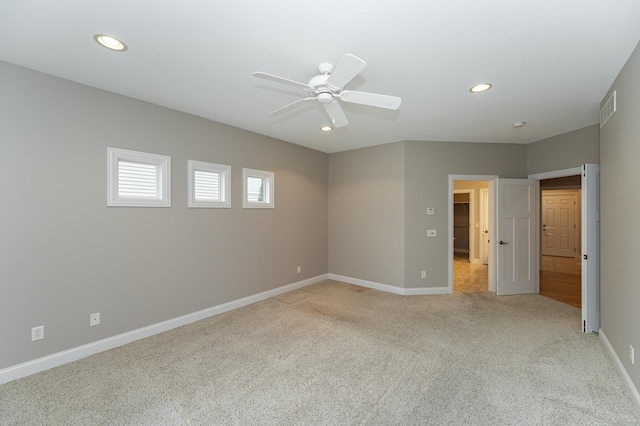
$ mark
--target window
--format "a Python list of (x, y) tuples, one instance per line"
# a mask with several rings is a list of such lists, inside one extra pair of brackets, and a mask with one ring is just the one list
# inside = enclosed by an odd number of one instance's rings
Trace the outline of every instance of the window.
[(108, 182), (108, 195), (107, 206), (170, 207), (170, 157), (162, 155), (112, 148), (107, 148)]
[(230, 166), (198, 161), (188, 160), (189, 181), (189, 195), (188, 206), (200, 208), (231, 208), (230, 193)]
[(243, 208), (274, 208), (274, 173), (270, 172), (243, 168)]

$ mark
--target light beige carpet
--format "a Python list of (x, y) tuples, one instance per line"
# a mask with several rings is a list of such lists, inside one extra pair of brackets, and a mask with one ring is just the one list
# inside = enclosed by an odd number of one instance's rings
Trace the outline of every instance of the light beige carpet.
[(537, 295), (498, 297), (489, 292), (433, 296), (399, 296), (331, 281), (320, 283), (0, 386), (0, 425), (211, 425), (222, 424), (247, 425), (263, 424), (400, 425), (639, 425), (638, 413), (597, 336), (580, 333), (580, 310)]

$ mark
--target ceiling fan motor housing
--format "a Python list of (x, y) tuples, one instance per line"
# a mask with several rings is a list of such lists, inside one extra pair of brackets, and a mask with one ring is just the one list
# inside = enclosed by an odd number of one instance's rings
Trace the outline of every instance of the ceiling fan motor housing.
[(329, 103), (333, 100), (333, 96), (331, 93), (327, 92), (323, 92), (318, 94), (317, 99), (320, 103), (324, 104), (328, 104)]
[(313, 77), (308, 84), (314, 90), (309, 92), (317, 97), (317, 99), (320, 103), (325, 104), (329, 103), (333, 100), (335, 92), (326, 84), (327, 79), (329, 78), (329, 74), (324, 74)]

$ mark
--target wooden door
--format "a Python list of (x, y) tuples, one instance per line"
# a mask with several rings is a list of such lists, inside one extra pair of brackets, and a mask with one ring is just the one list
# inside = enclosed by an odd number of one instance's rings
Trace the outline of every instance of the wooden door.
[(554, 191), (543, 191), (542, 196), (542, 216), (541, 220), (542, 230), (542, 255), (551, 256), (572, 257), (576, 257), (575, 244), (575, 239), (576, 227), (575, 220), (576, 198), (575, 193)]

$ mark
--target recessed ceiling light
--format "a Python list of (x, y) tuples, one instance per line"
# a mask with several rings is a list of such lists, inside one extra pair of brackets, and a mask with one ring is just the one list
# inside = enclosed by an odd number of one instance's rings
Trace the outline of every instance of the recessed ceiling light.
[(327, 132), (333, 130), (333, 128), (329, 126), (322, 126), (320, 129), (325, 132)]
[(515, 122), (512, 124), (513, 128), (521, 128), (525, 126), (525, 122)]
[(127, 51), (127, 46), (123, 42), (111, 36), (103, 34), (94, 34), (94, 40), (101, 45), (106, 48), (116, 51)]
[(473, 93), (478, 93), (483, 92), (489, 90), (492, 86), (492, 84), (488, 83), (482, 83), (475, 85), (468, 90)]

